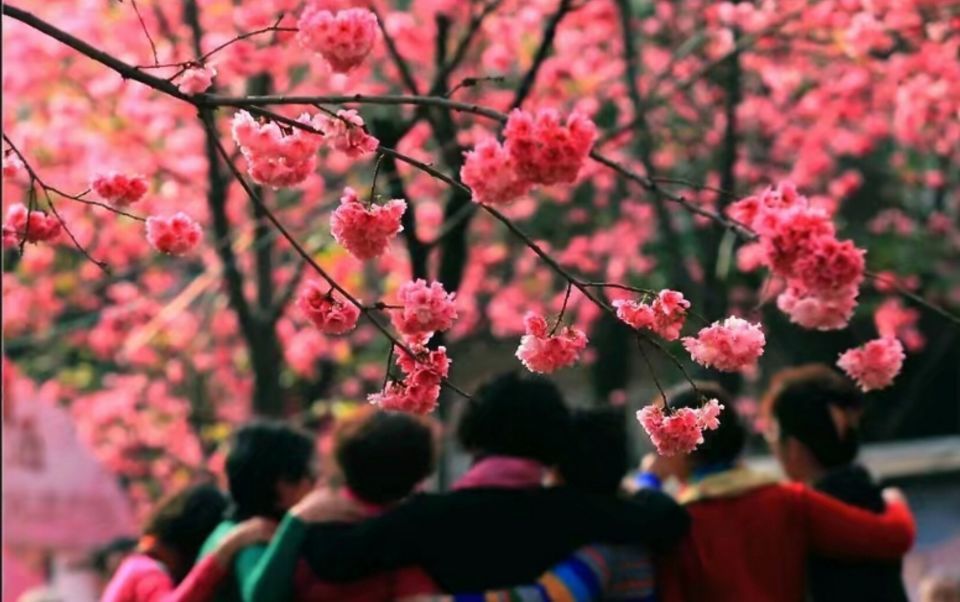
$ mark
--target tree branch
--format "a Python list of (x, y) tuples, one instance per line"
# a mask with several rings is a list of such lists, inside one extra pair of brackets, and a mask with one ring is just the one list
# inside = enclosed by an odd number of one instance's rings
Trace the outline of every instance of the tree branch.
[(534, 56), (533, 62), (518, 86), (510, 106), (511, 109), (519, 108), (532, 90), (540, 68), (548, 56), (561, 21), (572, 8), (572, 0), (561, 0), (557, 10), (551, 17), (545, 28), (542, 40)]

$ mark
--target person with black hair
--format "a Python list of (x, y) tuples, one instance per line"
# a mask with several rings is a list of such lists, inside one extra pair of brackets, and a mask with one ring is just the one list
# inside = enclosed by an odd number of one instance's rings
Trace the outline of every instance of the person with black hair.
[[(226, 460), (226, 471), (231, 501), (224, 520), (209, 534), (200, 551), (201, 559), (210, 555), (239, 522), (252, 518), (266, 519), (272, 522), (278, 521), (288, 510), (310, 492), (315, 482), (315, 443), (309, 435), (281, 422), (269, 421), (255, 421), (240, 428), (232, 437)], [(262, 558), (267, 546), (265, 541), (244, 547), (236, 554), (231, 564), (230, 577), (218, 588), (215, 600), (222, 602), (241, 602), (243, 593)]]
[(308, 495), (285, 515), (261, 562), (255, 569), (243, 591), (244, 602), (277, 602), (291, 600), (321, 600), (384, 601), (437, 590), (431, 580), (418, 569), (410, 568), (386, 573), (349, 583), (324, 582), (314, 577), (306, 567), (298, 568), (300, 549), (307, 533), (307, 523), (313, 519), (312, 510), (319, 505), (329, 509), (327, 502), (338, 503), (343, 517), (358, 520), (378, 515), (410, 494), (433, 471), (434, 455), (433, 434), (425, 419), (401, 413), (381, 412), (371, 405), (336, 423), (334, 435), (334, 455), (342, 486), (338, 490), (318, 489)]
[(643, 492), (640, 499), (628, 500), (582, 492), (568, 486), (546, 487), (542, 485), (549, 468), (558, 465), (570, 440), (570, 417), (559, 390), (545, 378), (509, 373), (484, 384), (469, 401), (457, 432), (462, 446), (474, 456), (473, 466), (447, 494), (417, 494), (380, 516), (355, 525), (331, 522), (323, 508), (315, 508), (314, 518), (322, 522), (311, 528), (302, 550), (312, 570), (322, 579), (346, 581), (411, 565), (420, 566), (446, 592), (479, 591), (531, 582), (559, 561), (586, 545), (598, 542), (622, 543), (662, 548), (673, 544), (687, 528), (687, 516), (671, 499), (658, 492)]
[(219, 522), (227, 505), (226, 497), (213, 485), (203, 484), (185, 489), (160, 504), (148, 520), (135, 553), (129, 556), (121, 563), (102, 596), (102, 602), (201, 602), (210, 599), (224, 576), (235, 554), (244, 547), (259, 542), (267, 541), (272, 533), (272, 525), (257, 518), (236, 524), (212, 547), (208, 556), (195, 564), (201, 545)]
[[(864, 467), (855, 462), (859, 446), (858, 425), (863, 406), (863, 396), (852, 382), (824, 364), (810, 364), (783, 370), (775, 374), (760, 406), (768, 426), (765, 435), (788, 477), (794, 481), (807, 483), (817, 490), (846, 503), (878, 513), (886, 509), (882, 493)], [(854, 562), (811, 556), (808, 567), (808, 590), (813, 602), (826, 602), (835, 600), (874, 602), (907, 602), (900, 561), (878, 562)]]
[(667, 392), (668, 408), (698, 407), (707, 399), (716, 398), (722, 406), (717, 429), (703, 431), (703, 441), (691, 454), (659, 459), (657, 471), (674, 476), (686, 484), (679, 497), (691, 515), (691, 529), (675, 550), (660, 557), (657, 578), (661, 601), (716, 602), (749, 600), (753, 602), (801, 602), (806, 596), (806, 557), (813, 553), (833, 558), (894, 560), (908, 551), (915, 536), (915, 526), (901, 494), (890, 492), (886, 512), (877, 514), (849, 506), (797, 483), (783, 485), (738, 463), (747, 435), (725, 390), (711, 383), (698, 383), (695, 389), (687, 385)]

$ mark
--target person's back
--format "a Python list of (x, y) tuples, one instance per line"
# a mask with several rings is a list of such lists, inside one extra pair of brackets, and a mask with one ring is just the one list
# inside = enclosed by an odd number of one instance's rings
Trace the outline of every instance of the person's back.
[[(845, 503), (877, 513), (884, 512), (885, 505), (880, 489), (865, 469), (854, 462), (859, 445), (857, 424), (864, 399), (854, 385), (826, 365), (810, 364), (781, 371), (774, 376), (761, 404), (771, 430), (768, 438), (789, 477), (795, 480), (808, 482), (817, 490)], [(907, 597), (902, 577), (902, 566), (900, 560), (867, 562), (838, 560), (814, 555), (808, 561), (808, 589), (813, 602), (829, 602), (835, 600), (874, 602), (906, 602)]]

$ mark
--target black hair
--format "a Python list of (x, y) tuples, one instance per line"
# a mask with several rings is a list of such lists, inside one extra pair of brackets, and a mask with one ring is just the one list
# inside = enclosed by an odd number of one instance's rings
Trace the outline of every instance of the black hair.
[(831, 407), (843, 410), (857, 410), (862, 407), (863, 397), (854, 384), (829, 367), (823, 364), (808, 364), (778, 372), (773, 378), (762, 403), (763, 411), (777, 420), (781, 440), (787, 437), (793, 438), (804, 444), (823, 467), (832, 468), (849, 464), (856, 456), (859, 446), (859, 434), (855, 425), (847, 425), (841, 434), (831, 414)]
[(623, 412), (612, 408), (574, 411), (571, 420), (571, 435), (562, 460), (559, 466), (559, 470), (566, 484), (579, 490), (600, 494), (611, 494), (616, 493), (625, 474), (629, 468), (629, 446), (627, 428)]
[(512, 456), (536, 460), (550, 466), (557, 464), (567, 443), (570, 424), (570, 415), (559, 390), (550, 380), (535, 376), (521, 376), (514, 371), (498, 376), (482, 385), (468, 402), (458, 427), (458, 438), (462, 446), (477, 457), (492, 455)]
[(95, 571), (99, 574), (108, 577), (109, 566), (111, 557), (118, 555), (125, 555), (136, 549), (138, 542), (137, 538), (127, 537), (118, 537), (97, 548), (91, 553), (89, 565)]
[(669, 409), (690, 408), (700, 408), (707, 400), (716, 399), (723, 407), (719, 416), (719, 425), (717, 429), (703, 431), (703, 442), (689, 455), (698, 466), (707, 466), (734, 462), (742, 452), (746, 444), (747, 434), (733, 405), (730, 395), (719, 384), (711, 382), (696, 382), (696, 390), (687, 383), (667, 392)]
[(348, 423), (338, 433), (335, 449), (335, 457), (349, 489), (362, 500), (377, 504), (392, 503), (405, 497), (432, 472), (434, 459), (433, 434), (425, 423), (407, 414), (384, 412), (376, 412), (370, 415)]
[(195, 560), (203, 543), (220, 522), (228, 505), (228, 498), (213, 484), (199, 484), (187, 488), (162, 501), (147, 520), (143, 530), (145, 535), (152, 536), (160, 543), (176, 552), (185, 566), (190, 566)]
[(234, 434), (231, 447), (226, 460), (226, 470), (233, 506), (230, 511), (230, 518), (238, 521), (257, 516), (280, 519), (285, 509), (278, 508), (277, 487), (278, 482), (294, 483), (313, 476), (314, 441), (308, 434), (283, 423), (271, 421), (256, 421), (242, 427)]

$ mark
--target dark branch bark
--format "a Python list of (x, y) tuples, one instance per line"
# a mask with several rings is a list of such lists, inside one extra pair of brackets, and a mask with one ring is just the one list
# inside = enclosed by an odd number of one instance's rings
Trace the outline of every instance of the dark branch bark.
[(572, 8), (572, 0), (561, 0), (558, 8), (547, 23), (542, 40), (534, 56), (533, 63), (518, 86), (511, 105), (511, 109), (520, 107), (533, 88), (540, 68), (548, 56), (561, 21)]

